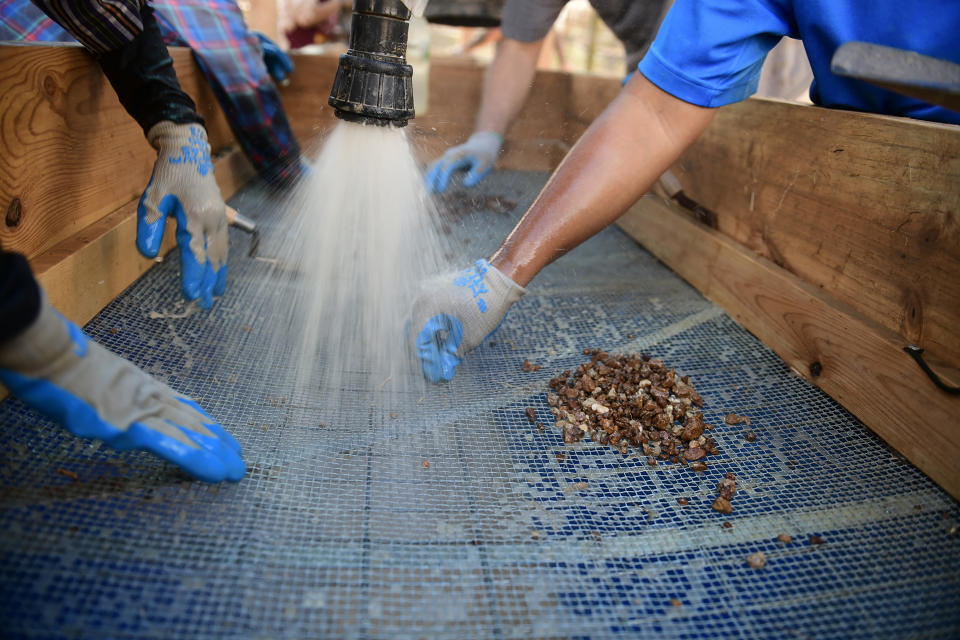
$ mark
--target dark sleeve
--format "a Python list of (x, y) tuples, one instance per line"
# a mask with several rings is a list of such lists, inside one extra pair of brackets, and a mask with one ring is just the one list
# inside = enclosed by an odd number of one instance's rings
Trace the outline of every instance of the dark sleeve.
[(143, 29), (132, 40), (115, 50), (103, 54), (97, 59), (127, 112), (137, 121), (146, 133), (154, 125), (161, 121), (168, 120), (177, 123), (204, 123), (192, 100), (181, 88), (166, 46), (151, 8), (145, 5), (141, 11)]
[(8, 252), (0, 248), (0, 343), (13, 339), (31, 325), (38, 315), (40, 307), (40, 290), (33, 276), (27, 261), (22, 255)]
[(71, 0), (67, 2), (60, 0), (30, 0), (34, 4), (94, 54), (99, 55), (118, 48), (131, 40), (142, 31), (141, 0)]

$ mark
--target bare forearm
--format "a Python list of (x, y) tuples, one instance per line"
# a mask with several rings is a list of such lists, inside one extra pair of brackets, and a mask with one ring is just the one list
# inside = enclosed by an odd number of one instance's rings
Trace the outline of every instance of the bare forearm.
[(488, 68), (485, 78), (481, 105), (476, 124), (475, 131), (494, 131), (504, 136), (526, 101), (532, 85), (542, 41), (526, 43), (506, 38), (501, 43), (494, 60)]
[(542, 268), (610, 224), (648, 190), (656, 180), (702, 132), (712, 119), (714, 110), (691, 105), (665, 93), (637, 73), (614, 101), (589, 128), (560, 165), (531, 207), (491, 259), (491, 263), (521, 286), (525, 286)]

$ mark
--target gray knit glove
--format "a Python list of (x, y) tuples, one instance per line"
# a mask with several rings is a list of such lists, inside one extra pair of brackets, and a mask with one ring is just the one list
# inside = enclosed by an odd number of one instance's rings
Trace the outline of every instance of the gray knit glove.
[(451, 177), (455, 172), (466, 171), (462, 183), (464, 187), (474, 187), (493, 169), (504, 141), (499, 133), (492, 131), (475, 132), (464, 144), (455, 146), (447, 150), (442, 157), (434, 161), (427, 170), (425, 179), (428, 193), (442, 193), (446, 190)]
[(423, 293), (414, 301), (410, 335), (410, 347), (419, 359), (425, 377), (432, 382), (451, 380), (463, 355), (482, 343), (484, 339), (498, 328), (509, 308), (525, 294), (526, 290), (484, 260), (478, 260), (474, 265), (458, 273), (442, 276), (425, 283)]
[(240, 445), (192, 400), (179, 395), (129, 362), (93, 342), (75, 325), (64, 318), (44, 300), (38, 317), (21, 335), (0, 344), (0, 382), (26, 404), (46, 415), (77, 436), (100, 439), (117, 450), (143, 449), (177, 465), (198, 479), (210, 482), (239, 481), (245, 474)]
[(200, 124), (178, 124), (163, 120), (151, 128), (147, 135), (149, 142), (159, 151), (151, 179), (139, 202), (138, 209), (137, 247), (143, 255), (151, 258), (156, 256), (161, 246), (167, 215), (173, 215), (177, 222), (177, 238), (181, 259), (181, 279), (183, 296), (188, 300), (200, 299), (200, 307), (210, 308), (214, 295), (222, 295), (225, 289), (227, 270), (228, 236), (224, 202), (215, 179), (206, 130)]

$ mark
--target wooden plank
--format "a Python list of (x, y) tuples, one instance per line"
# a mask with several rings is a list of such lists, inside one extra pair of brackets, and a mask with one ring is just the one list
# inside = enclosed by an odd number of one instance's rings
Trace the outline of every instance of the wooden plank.
[(837, 400), (952, 495), (960, 499), (960, 438), (957, 433), (957, 417), (960, 413), (960, 398), (937, 390), (904, 351), (901, 337), (721, 233), (693, 221), (684, 213), (654, 196), (645, 196), (616, 223), (652, 253), (717, 304), (786, 361), (789, 366)]
[(565, 110), (564, 127), (562, 133), (562, 138), (565, 143), (572, 147), (594, 120), (600, 115), (619, 93), (622, 87), (620, 79), (586, 74), (576, 74), (571, 76), (569, 93)]
[(960, 127), (756, 99), (719, 109), (713, 123), (674, 167), (686, 194), (718, 214), (720, 231), (852, 307), (862, 314), (951, 365), (960, 367), (960, 276)]
[(318, 149), (319, 143), (318, 136), (337, 122), (332, 109), (327, 103), (340, 56), (295, 53), (291, 53), (295, 68), (289, 79), (289, 84), (279, 87), (280, 97), (293, 132), (308, 155), (314, 155)]
[[(0, 157), (0, 207), (4, 213), (16, 198), (22, 212), (18, 226), (0, 225), (0, 240), (4, 247), (34, 258), (140, 194), (148, 181), (156, 155), (137, 124), (126, 114), (96, 62), (79, 46), (28, 46), (0, 45), (0, 133), (4, 141), (4, 152)], [(214, 153), (232, 142), (232, 133), (187, 49), (170, 49), (183, 87), (197, 101), (200, 112), (208, 121), (208, 130)]]

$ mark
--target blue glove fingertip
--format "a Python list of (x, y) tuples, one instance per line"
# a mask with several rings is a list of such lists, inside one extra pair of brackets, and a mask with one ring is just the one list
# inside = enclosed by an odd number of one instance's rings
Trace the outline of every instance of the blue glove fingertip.
[(463, 326), (457, 318), (448, 314), (440, 314), (429, 319), (418, 335), (416, 343), (417, 354), (424, 376), (431, 382), (436, 383), (450, 380), (454, 377), (456, 368), (461, 361), (456, 352), (463, 338)]
[(443, 167), (438, 177), (438, 192), (442, 193), (447, 189), (449, 181), (454, 172), (465, 170), (470, 168), (477, 161), (471, 156), (466, 156), (455, 161)]
[(197, 412), (205, 418), (204, 426), (212, 432), (222, 441), (232, 448), (238, 455), (242, 454), (242, 448), (238, 441), (212, 418), (201, 406), (191, 399), (183, 397), (178, 397), (179, 401)]
[(246, 472), (246, 467), (238, 451), (234, 449), (232, 444), (220, 436), (227, 433), (214, 423), (206, 425), (217, 437), (212, 439), (207, 436), (181, 427), (182, 431), (203, 450), (208, 452), (218, 461), (221, 471), (216, 481), (225, 480), (236, 482), (243, 478)]
[(166, 218), (172, 207), (170, 199), (177, 200), (174, 196), (167, 195), (161, 202), (158, 208), (160, 215), (157, 220), (152, 223), (146, 222), (149, 212), (145, 203), (150, 184), (142, 194), (137, 207), (137, 226), (136, 245), (138, 250), (144, 257), (155, 258), (160, 250), (165, 229)]
[(493, 166), (489, 166), (478, 172), (479, 163), (475, 163), (465, 177), (462, 183), (465, 187), (471, 188), (475, 186), (486, 177), (486, 176), (491, 170)]
[[(181, 272), (181, 288), (182, 296), (188, 301), (193, 301), (201, 298), (204, 275), (204, 267), (198, 263), (189, 247), (189, 243), (181, 243), (179, 246), (180, 250), (181, 262), (180, 268)], [(201, 308), (203, 305), (203, 301), (201, 301)]]

